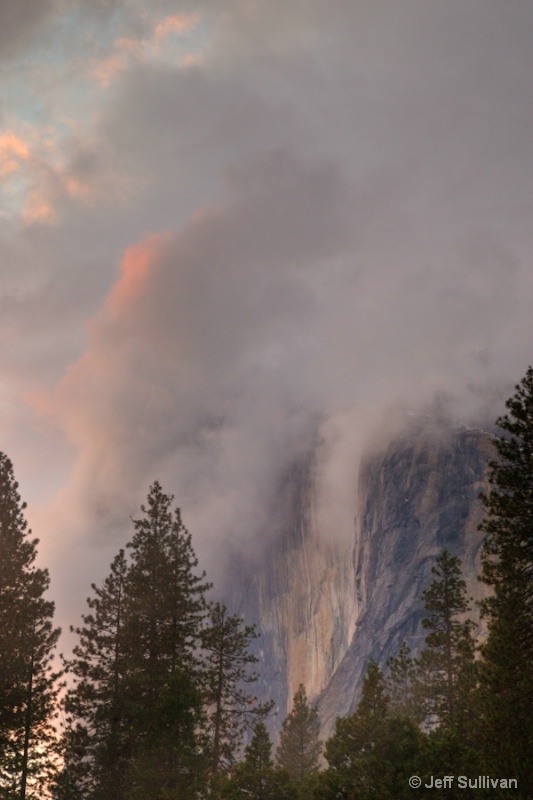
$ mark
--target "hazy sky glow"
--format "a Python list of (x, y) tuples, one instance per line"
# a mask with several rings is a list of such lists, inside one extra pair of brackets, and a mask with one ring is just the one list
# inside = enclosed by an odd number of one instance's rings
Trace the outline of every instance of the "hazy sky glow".
[[(320, 435), (323, 440), (325, 493), (345, 503), (360, 444), (385, 409), (421, 407), (444, 393), (452, 398), (454, 415), (471, 420), (493, 392), (503, 397), (533, 361), (533, 6), (529, 0), (182, 0), (28, 0), (0, 5), (0, 221), (1, 447), (13, 460), (44, 562), (50, 569), (62, 625), (131, 533), (128, 522), (156, 476), (176, 497), (205, 566), (215, 571), (223, 554), (256, 552), (256, 537), (268, 529), (273, 489), (287, 463)], [(338, 517), (349, 526), (353, 509)]]

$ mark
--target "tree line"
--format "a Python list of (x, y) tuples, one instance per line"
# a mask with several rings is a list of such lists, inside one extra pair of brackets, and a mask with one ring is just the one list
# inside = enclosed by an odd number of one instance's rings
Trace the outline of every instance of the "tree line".
[[(516, 798), (533, 797), (533, 535), (533, 371), (530, 367), (497, 422), (500, 432), (494, 439), (495, 454), (488, 467), (489, 491), (480, 497), (485, 508), (481, 579), (492, 589), (480, 608), (488, 633), (479, 646), (459, 560), (444, 549), (433, 566), (431, 583), (423, 594), (425, 643), (421, 653), (413, 654), (405, 643), (383, 671), (372, 660), (367, 666), (361, 697), (355, 713), (337, 719), (333, 735), (324, 743), (320, 742), (318, 710), (308, 702), (304, 685), (299, 686), (282, 726), (276, 753), (265, 723), (274, 706), (254, 695), (257, 659), (253, 652), (256, 628), (208, 597), (212, 587), (198, 566), (191, 537), (171, 496), (153, 482), (129, 543), (117, 553), (102, 584), (93, 584), (80, 625), (71, 628), (78, 642), (59, 668), (54, 657), (60, 632), (54, 625), (54, 603), (45, 598), (50, 582), (48, 571), (35, 565), (38, 540), (31, 537), (10, 458), (0, 453), (0, 800), (205, 800), (362, 800), (412, 797), (409, 776), (421, 777), (417, 797), (430, 796), (432, 776), (489, 776), (517, 780)], [(506, 797), (505, 785), (478, 784), (475, 796)], [(445, 789), (446, 798), (464, 797), (464, 789), (456, 783)]]

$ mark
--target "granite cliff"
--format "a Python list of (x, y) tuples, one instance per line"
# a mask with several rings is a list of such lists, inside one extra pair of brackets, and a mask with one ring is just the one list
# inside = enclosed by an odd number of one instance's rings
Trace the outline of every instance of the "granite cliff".
[(443, 547), (460, 556), (470, 595), (477, 600), (485, 589), (477, 579), (482, 538), (476, 527), (483, 513), (478, 497), (484, 486), (484, 474), (491, 447), (489, 434), (477, 429), (424, 424), (416, 422), (380, 450), (365, 454), (360, 465), (358, 484), (353, 487), (353, 527), (349, 536), (327, 539), (319, 525), (316, 457), (312, 453), (291, 467), (280, 488), (277, 512), (277, 535), (265, 554), (261, 564), (242, 580), (233, 598), (256, 623), (262, 635), (259, 646), (262, 691), (275, 699), (281, 722), (298, 684), (303, 682), (311, 699), (318, 702), (324, 738), (331, 733), (336, 716), (352, 712), (355, 707), (367, 661), (374, 657), (382, 666), (406, 639), (415, 652), (424, 641), (419, 623), (424, 611), (420, 595), (431, 580), (431, 567)]

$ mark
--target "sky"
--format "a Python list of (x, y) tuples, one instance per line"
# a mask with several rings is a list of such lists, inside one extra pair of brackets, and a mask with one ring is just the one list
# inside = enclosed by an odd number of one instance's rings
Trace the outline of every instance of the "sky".
[(131, 521), (155, 478), (175, 497), (207, 574), (221, 582), (234, 555), (255, 559), (272, 526), (276, 492), (289, 464), (312, 447), (317, 449), (326, 536), (351, 529), (357, 463), (365, 443), (400, 409), (414, 414), (444, 401), (455, 419), (470, 424), (497, 410), (533, 360), (533, 4), (525, 0), (57, 0), (28, 0), (0, 4), (0, 448), (10, 456), (39, 548), (39, 563), (49, 568), (60, 625), (74, 622), (93, 581), (101, 582), (116, 551), (132, 536)]

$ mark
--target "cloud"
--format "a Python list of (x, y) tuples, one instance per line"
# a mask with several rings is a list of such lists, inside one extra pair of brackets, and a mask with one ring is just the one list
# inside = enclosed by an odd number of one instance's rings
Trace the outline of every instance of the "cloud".
[(173, 14), (175, 15), (165, 17), (155, 25), (152, 39), (154, 43), (158, 43), (175, 33), (180, 34), (189, 33), (198, 25), (200, 18), (199, 14)]
[[(175, 493), (203, 555), (214, 565), (238, 546), (253, 556), (272, 519), (272, 493), (289, 460), (320, 438), (323, 495), (340, 508), (335, 527), (351, 525), (350, 490), (359, 451), (383, 410), (423, 407), (444, 392), (456, 398), (450, 405), (459, 418), (476, 416), (489, 389), (518, 381), (531, 359), (532, 240), (531, 217), (533, 90), (531, 85), (533, 8), (530, 3), (365, 0), (178, 3), (146, 3), (86, 3), (84, 14), (59, 16), (69, 34), (64, 57), (35, 44), (32, 67), (8, 95), (17, 113), (7, 117), (1, 153), (14, 213), (0, 219), (3, 277), (0, 328), (11, 344), (2, 355), (2, 371), (8, 378), (12, 445), (29, 486), (41, 486), (45, 450), (60, 454), (53, 490), (33, 489), (43, 500), (41, 523), (60, 582), (67, 580), (65, 541), (102, 571), (127, 534), (127, 520), (155, 476)], [(15, 409), (30, 395), (35, 413)], [(38, 224), (47, 208), (54, 225)], [(105, 89), (89, 73), (96, 66)], [(183, 69), (187, 52), (197, 63)], [(24, 105), (32, 89), (32, 113)], [(20, 221), (23, 208), (33, 223)]]
[[(516, 348), (510, 310), (522, 308), (517, 319), (526, 320), (527, 312), (520, 295), (531, 281), (506, 250), (479, 238), (442, 251), (432, 267), (416, 259), (410, 226), (394, 239), (400, 250), (378, 249), (359, 222), (360, 204), (333, 163), (304, 161), (278, 149), (229, 169), (224, 200), (195, 214), (179, 231), (149, 235), (124, 253), (118, 277), (89, 327), (87, 345), (48, 400), (48, 408), (77, 454), (72, 476), (54, 511), (61, 527), (104, 547), (124, 537), (124, 521), (156, 475), (175, 489), (204, 562), (220, 577), (236, 551), (256, 558), (265, 542), (278, 482), (291, 461), (321, 441), (319, 482), (325, 535), (349, 535), (353, 509), (349, 503), (359, 455), (375, 429), (382, 427), (381, 416), (398, 408), (419, 409), (444, 391), (458, 403), (452, 408), (463, 420), (478, 411), (479, 395), (467, 389), (490, 386), (506, 358), (518, 369), (524, 350)], [(430, 229), (415, 249), (432, 251), (434, 237)], [(498, 334), (511, 326), (501, 343)]]
[(4, 177), (20, 169), (20, 162), (29, 159), (29, 150), (27, 145), (22, 138), (11, 132), (8, 131), (0, 135), (0, 176)]
[(39, 32), (39, 28), (54, 9), (55, 5), (54, 0), (25, 0), (25, 3), (9, 2), (0, 4), (0, 51), (2, 60), (9, 58), (17, 54), (24, 48), (30, 45)]
[[(348, 220), (349, 197), (335, 169), (326, 163), (311, 167), (282, 152), (274, 152), (229, 173), (227, 202), (196, 215), (180, 232), (151, 236), (126, 251), (119, 276), (98, 316), (90, 324), (86, 350), (63, 378), (47, 406), (79, 453), (73, 481), (63, 503), (71, 509), (68, 518), (88, 521), (91, 508), (107, 508), (123, 515), (125, 502), (146, 489), (146, 476), (161, 471), (179, 481), (189, 513), (203, 531), (204, 548), (215, 539), (253, 544), (252, 530), (257, 530), (271, 500), (268, 488), (279, 466), (308, 444), (310, 418), (319, 411), (311, 396), (306, 407), (298, 384), (299, 360), (314, 345), (312, 332), (305, 329), (318, 307), (322, 264), (345, 250), (350, 239)], [(238, 509), (246, 531), (235, 532), (235, 514)], [(211, 529), (215, 508), (218, 531)], [(277, 421), (266, 419), (277, 408)]]
[(0, 174), (4, 183), (3, 203), (0, 213), (5, 219), (21, 221), (28, 225), (56, 224), (63, 215), (67, 214), (73, 204), (89, 207), (99, 204), (104, 205), (124, 201), (131, 190), (131, 184), (123, 173), (111, 161), (105, 143), (88, 137), (79, 131), (79, 126), (73, 124), (72, 129), (60, 131), (48, 128), (41, 130), (38, 126), (18, 121), (17, 130), (6, 130), (0, 137)]
[(201, 19), (198, 13), (184, 13), (164, 17), (154, 22), (151, 34), (145, 38), (129, 36), (122, 36), (116, 39), (111, 53), (105, 57), (93, 67), (92, 72), (103, 88), (107, 88), (115, 78), (136, 63), (167, 60), (179, 64), (190, 63), (190, 59), (195, 53), (182, 54), (180, 49), (177, 53), (169, 40), (175, 35), (182, 37), (192, 32), (198, 25)]

